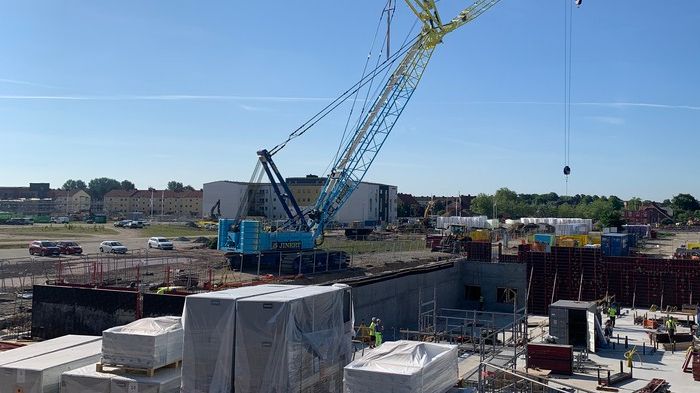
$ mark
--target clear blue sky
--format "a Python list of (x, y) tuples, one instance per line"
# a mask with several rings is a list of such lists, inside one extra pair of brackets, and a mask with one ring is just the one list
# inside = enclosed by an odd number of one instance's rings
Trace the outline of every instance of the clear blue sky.
[[(74, 1), (47, 1), (3, 2), (0, 20), (0, 159), (0, 185), (24, 185), (31, 181), (47, 181), (58, 187), (68, 178), (87, 180), (102, 176), (133, 180), (139, 188), (162, 187), (172, 178), (197, 187), (213, 179), (248, 180), (254, 166), (256, 149), (269, 148), (359, 78), (384, 1), (280, 1), (258, 2), (222, 1)], [(437, 49), (420, 86), (365, 180), (397, 184), (400, 191), (420, 194), (490, 193), (503, 186), (522, 192), (563, 192), (563, 1), (505, 0), (475, 21), (448, 36)], [(697, 176), (700, 165), (700, 0), (649, 1), (584, 0), (583, 7), (574, 10), (571, 168), (569, 192), (663, 199), (683, 191), (700, 195)], [(287, 177), (324, 172), (336, 150), (345, 119), (340, 113), (321, 124), (276, 156), (278, 165)], [(414, 18), (399, 0), (394, 32), (394, 48), (406, 35)], [(443, 0), (439, 3), (445, 20), (468, 2)]]

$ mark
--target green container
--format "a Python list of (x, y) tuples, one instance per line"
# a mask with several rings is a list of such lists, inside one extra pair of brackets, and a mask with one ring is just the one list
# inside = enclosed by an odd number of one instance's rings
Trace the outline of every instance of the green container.
[(36, 215), (38, 216), (34, 216), (33, 219), (34, 223), (50, 223), (50, 216), (40, 215)]
[(96, 214), (98, 215), (94, 215), (93, 219), (94, 223), (99, 224), (103, 224), (107, 222), (107, 217), (106, 215)]

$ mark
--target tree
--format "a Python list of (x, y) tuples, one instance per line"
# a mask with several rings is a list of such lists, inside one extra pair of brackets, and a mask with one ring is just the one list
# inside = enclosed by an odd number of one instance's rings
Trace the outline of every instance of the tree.
[(184, 188), (183, 183), (179, 182), (173, 180), (173, 181), (168, 182), (167, 187), (169, 191), (182, 191)]
[(88, 188), (84, 182), (85, 181), (79, 180), (74, 180), (70, 179), (66, 181), (62, 187), (63, 190), (85, 190)]
[(480, 193), (472, 200), (471, 205), (471, 209), (474, 213), (482, 215), (490, 215), (493, 210), (493, 197), (488, 195), (484, 193)]
[(185, 191), (195, 191), (195, 188), (190, 185), (186, 185), (188, 186), (184, 186), (183, 189)]
[(638, 197), (634, 197), (627, 201), (627, 209), (631, 211), (636, 211), (640, 209), (642, 205), (642, 199)]
[(124, 180), (120, 183), (122, 191), (123, 190), (128, 190), (126, 191), (134, 190), (136, 189), (135, 184), (128, 180)]
[(679, 210), (686, 211), (686, 212), (691, 211), (700, 210), (700, 204), (695, 197), (689, 194), (684, 194), (682, 193), (677, 195), (672, 198), (671, 202), (674, 208)]
[(117, 189), (121, 189), (121, 183), (114, 179), (103, 177), (101, 178), (96, 178), (89, 181), (88, 186), (89, 192), (94, 199), (101, 200), (105, 197), (103, 196), (110, 191)]

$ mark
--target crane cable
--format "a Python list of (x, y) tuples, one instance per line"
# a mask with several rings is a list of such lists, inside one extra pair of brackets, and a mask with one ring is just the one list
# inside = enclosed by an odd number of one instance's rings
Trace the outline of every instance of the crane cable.
[[(569, 1), (564, 1), (564, 12), (564, 165), (563, 172), (565, 176), (565, 195), (568, 195), (568, 178), (571, 172), (570, 165), (571, 124), (571, 103), (572, 57), (572, 44), (573, 22), (573, 2)], [(580, 6), (580, 1), (577, 0), (575, 5)]]

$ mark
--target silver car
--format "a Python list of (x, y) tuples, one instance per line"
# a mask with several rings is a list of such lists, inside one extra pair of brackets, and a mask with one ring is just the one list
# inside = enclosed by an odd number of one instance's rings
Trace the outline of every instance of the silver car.
[(116, 253), (125, 254), (128, 250), (124, 245), (117, 241), (103, 241), (100, 245), (99, 251), (105, 253)]
[(163, 237), (151, 237), (148, 241), (148, 248), (156, 248), (164, 250), (172, 250), (173, 248), (173, 243), (169, 240)]

